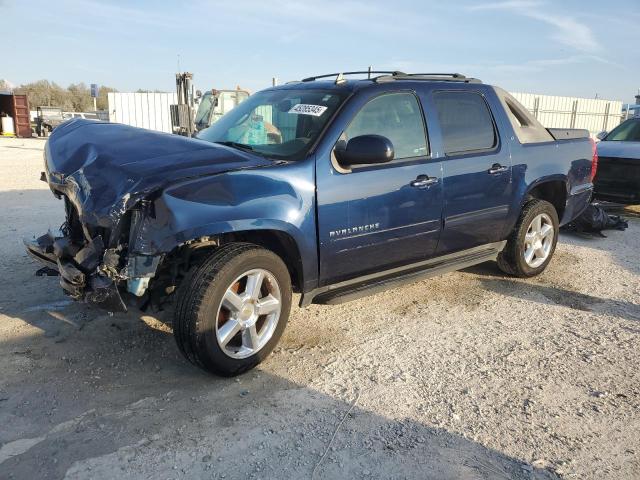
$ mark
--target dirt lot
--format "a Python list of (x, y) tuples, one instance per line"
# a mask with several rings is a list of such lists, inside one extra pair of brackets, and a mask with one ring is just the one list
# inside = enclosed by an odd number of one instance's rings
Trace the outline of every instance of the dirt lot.
[(609, 232), (606, 239), (586, 239), (563, 234), (554, 260), (544, 276), (526, 282), (505, 277), (491, 264), (421, 282), (340, 306), (316, 306), (294, 311), (281, 346), (261, 367), (237, 379), (220, 379), (200, 372), (181, 358), (171, 336), (170, 315), (109, 314), (66, 300), (53, 277), (35, 277), (36, 264), (24, 254), (20, 238), (62, 223), (62, 206), (40, 181), (43, 140), (0, 140), (0, 478), (32, 479), (135, 478), (332, 478), (527, 479), (534, 478), (623, 479), (640, 478), (640, 218), (631, 218), (627, 232)]

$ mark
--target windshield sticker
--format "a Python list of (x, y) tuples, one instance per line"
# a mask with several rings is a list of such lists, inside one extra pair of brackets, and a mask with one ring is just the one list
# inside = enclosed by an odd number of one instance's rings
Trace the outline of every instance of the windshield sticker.
[(287, 112), (289, 113), (300, 114), (316, 116), (320, 116), (326, 111), (328, 107), (319, 105), (305, 104), (296, 104)]

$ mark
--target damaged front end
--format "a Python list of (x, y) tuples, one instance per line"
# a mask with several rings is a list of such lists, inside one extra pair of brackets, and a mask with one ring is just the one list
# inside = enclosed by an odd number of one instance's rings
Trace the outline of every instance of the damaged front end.
[(111, 272), (117, 268), (118, 256), (115, 252), (105, 255), (103, 242), (99, 235), (83, 246), (73, 243), (68, 236), (59, 236), (50, 231), (35, 240), (25, 240), (25, 245), (29, 254), (41, 262), (48, 268), (58, 273), (60, 277), (60, 283), (65, 292), (74, 299), (92, 303), (110, 311), (126, 311), (127, 309), (118, 289), (117, 284)]
[[(66, 294), (76, 300), (87, 302), (113, 312), (126, 311), (127, 307), (120, 292), (125, 290), (137, 297), (142, 297), (146, 292), (150, 279), (154, 276), (160, 260), (160, 256), (129, 255), (127, 236), (121, 227), (115, 232), (109, 232), (103, 228), (92, 227), (81, 223), (74, 206), (66, 196), (59, 194), (65, 200), (66, 221), (58, 232), (51, 231), (37, 238), (24, 241), (27, 251), (31, 256), (45, 265), (45, 273), (59, 275), (60, 283)], [(137, 220), (139, 210), (132, 210), (121, 222), (128, 227)], [(107, 238), (108, 245), (103, 238)]]
[[(270, 161), (259, 156), (198, 140), (115, 124), (75, 119), (64, 123), (53, 132), (45, 146), (43, 181), (47, 182), (54, 196), (64, 201), (66, 219), (59, 232), (51, 232), (25, 242), (28, 253), (46, 266), (48, 273), (60, 275), (60, 282), (65, 292), (75, 299), (92, 303), (111, 311), (123, 311), (127, 308), (123, 297), (127, 292), (138, 299), (137, 306), (143, 308), (165, 294), (175, 289), (175, 276), (181, 274), (173, 264), (169, 285), (165, 285), (164, 271), (160, 266), (173, 247), (163, 248), (147, 240), (162, 240), (164, 229), (174, 218), (156, 218), (155, 200), (167, 186), (184, 180), (211, 176), (228, 171), (271, 165)], [(175, 245), (188, 242), (191, 238), (176, 238)]]

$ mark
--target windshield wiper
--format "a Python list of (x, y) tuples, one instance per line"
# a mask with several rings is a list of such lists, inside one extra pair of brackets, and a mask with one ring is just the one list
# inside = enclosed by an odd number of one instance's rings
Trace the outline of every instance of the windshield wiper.
[(232, 147), (241, 150), (245, 151), (249, 151), (256, 155), (260, 156), (266, 159), (273, 160), (270, 156), (263, 152), (255, 150), (251, 145), (249, 145), (237, 142), (229, 141), (217, 141), (212, 143), (214, 143)]
[(236, 148), (241, 150), (252, 151), (254, 150), (252, 146), (245, 144), (237, 142), (229, 141), (217, 141), (213, 143), (215, 143)]

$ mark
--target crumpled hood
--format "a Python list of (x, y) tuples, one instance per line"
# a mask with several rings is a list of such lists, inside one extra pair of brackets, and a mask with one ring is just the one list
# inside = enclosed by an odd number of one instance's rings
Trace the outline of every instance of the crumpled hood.
[(640, 159), (640, 142), (614, 141), (602, 141), (597, 144), (598, 155), (604, 157)]
[(47, 178), (52, 189), (66, 194), (75, 206), (84, 222), (106, 227), (112, 227), (126, 210), (146, 194), (181, 180), (241, 169), (272, 165), (272, 162), (257, 155), (204, 141), (117, 124), (75, 119), (63, 124), (55, 129), (45, 147)]

